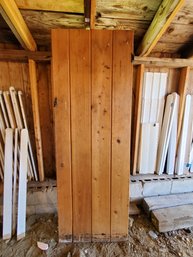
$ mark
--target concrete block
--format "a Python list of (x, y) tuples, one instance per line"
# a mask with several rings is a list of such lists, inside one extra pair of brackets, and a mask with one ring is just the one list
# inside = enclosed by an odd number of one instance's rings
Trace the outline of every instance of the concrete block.
[(130, 182), (130, 200), (131, 202), (141, 200), (143, 197), (142, 190), (143, 192), (142, 183), (141, 181), (136, 181), (134, 182)]
[(143, 195), (144, 197), (148, 196), (165, 195), (170, 194), (171, 190), (172, 181), (170, 180), (158, 180), (154, 181), (143, 181)]
[(57, 205), (55, 204), (50, 205), (52, 204), (50, 204), (46, 204), (48, 205), (37, 205), (35, 206), (36, 210), (36, 214), (44, 214), (46, 213), (53, 214), (57, 213)]
[(171, 192), (172, 194), (181, 193), (193, 192), (193, 178), (180, 178), (182, 179), (178, 178), (180, 179), (173, 179), (172, 181), (172, 185)]
[(27, 204), (28, 206), (35, 205), (41, 205), (52, 204), (57, 205), (57, 191), (55, 187), (54, 189), (50, 190), (50, 189), (43, 191), (28, 192), (27, 197)]

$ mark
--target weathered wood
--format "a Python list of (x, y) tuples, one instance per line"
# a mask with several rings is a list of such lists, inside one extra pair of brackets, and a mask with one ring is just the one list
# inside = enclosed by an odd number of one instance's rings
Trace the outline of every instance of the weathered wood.
[(70, 108), (70, 85), (69, 62), (69, 30), (52, 30), (52, 71), (53, 93), (54, 126), (55, 134), (55, 151), (56, 161), (57, 183), (58, 205), (58, 212), (59, 234), (59, 240), (65, 242), (72, 242), (72, 187), (71, 154), (71, 141)]
[(123, 0), (119, 2), (110, 1), (102, 0), (97, 0), (97, 12), (101, 14), (101, 16), (112, 18), (114, 19), (119, 18), (124, 19), (122, 18), (128, 19), (128, 16), (130, 19), (137, 20), (141, 20), (141, 16), (142, 17), (146, 20), (151, 21), (153, 18), (159, 6), (160, 6), (161, 0), (153, 1), (149, 0), (145, 0), (141, 2), (140, 2), (133, 0)]
[(185, 193), (183, 194), (178, 194), (158, 196), (148, 197), (149, 198), (144, 198), (143, 202), (143, 206), (146, 212), (149, 213), (152, 211), (165, 208), (172, 207), (180, 206), (182, 205), (193, 204), (193, 193)]
[(1, 49), (0, 52), (0, 60), (7, 61), (15, 61), (19, 62), (19, 61), (23, 62), (27, 62), (29, 58), (35, 61), (50, 61), (51, 59), (51, 52), (47, 51), (43, 52), (39, 51), (33, 51), (21, 50), (5, 49)]
[(110, 180), (111, 158), (111, 134), (109, 133), (111, 130), (111, 105), (112, 63), (112, 31), (95, 31), (92, 35), (92, 240), (110, 240)]
[(40, 182), (44, 180), (44, 170), (43, 157), (42, 148), (41, 131), (40, 122), (39, 109), (37, 85), (36, 65), (34, 61), (30, 59), (29, 60), (29, 74), (31, 90), (32, 105), (33, 113), (34, 126), (35, 136), (36, 149), (38, 166), (39, 178)]
[(152, 221), (154, 225), (159, 232), (166, 232), (174, 230), (186, 228), (191, 227), (193, 226), (193, 204), (189, 205), (181, 205), (181, 206), (165, 208), (152, 211)]
[(93, 29), (95, 28), (95, 24), (96, 12), (96, 0), (92, 0), (91, 2), (90, 15), (90, 28)]
[(147, 56), (155, 46), (158, 41), (164, 33), (169, 26), (176, 14), (182, 6), (183, 5), (185, 0), (163, 0), (156, 13), (146, 33), (143, 38), (141, 43), (137, 51), (137, 54), (141, 56)]
[(178, 124), (177, 139), (177, 146), (179, 145), (180, 135), (182, 127), (183, 113), (184, 115), (185, 100), (187, 92), (188, 82), (190, 70), (190, 67), (185, 67), (181, 69), (180, 79), (177, 91), (180, 97), (179, 110)]
[(136, 174), (137, 164), (138, 152), (139, 148), (139, 144), (140, 126), (141, 111), (142, 97), (142, 89), (143, 81), (144, 65), (142, 64), (137, 67), (137, 71), (136, 90), (135, 97), (136, 95), (135, 102), (134, 117), (133, 124), (134, 122), (133, 129), (133, 133), (134, 137), (132, 147), (133, 160), (132, 173), (134, 175)]
[(55, 2), (54, 2), (51, 0), (43, 1), (45, 0), (32, 0), (34, 1), (26, 0), (17, 0), (15, 1), (18, 7), (18, 8), (23, 9), (37, 10), (42, 11), (46, 10), (47, 11), (64, 12), (71, 13), (69, 12), (76, 13), (84, 13), (84, 1), (82, 0), (78, 0), (74, 1), (72, 0), (68, 0), (62, 1), (64, 0), (58, 0)]
[(36, 44), (24, 20), (14, 0), (5, 1), (7, 0), (1, 0), (0, 3), (0, 10), (3, 17), (15, 35), (16, 37), (23, 47), (29, 50), (34, 51), (37, 49)]
[(189, 59), (171, 58), (163, 58), (151, 57), (147, 57), (135, 56), (132, 62), (134, 66), (135, 65), (138, 65), (143, 64), (147, 66), (158, 67), (165, 67), (178, 68), (187, 67), (185, 66), (193, 67), (193, 60)]
[[(44, 169), (46, 173), (47, 177), (53, 177), (55, 171), (54, 146), (53, 126), (52, 107), (51, 85), (50, 76), (50, 67), (51, 66), (40, 63), (37, 66), (37, 72), (38, 90), (39, 110), (41, 119), (40, 120), (41, 129), (42, 141), (43, 159), (44, 161)], [(47, 138), (47, 137), (49, 134), (49, 142)]]
[(71, 100), (71, 115), (72, 145), (72, 171), (73, 193), (73, 241), (91, 241), (91, 168), (91, 55), (90, 32), (86, 30), (70, 30), (70, 37), (69, 45), (70, 49), (70, 57), (69, 61), (70, 67)]
[(127, 238), (128, 230), (128, 185), (130, 169), (130, 143), (131, 117), (132, 95), (132, 75), (133, 71), (130, 57), (133, 51), (133, 33), (130, 31), (114, 31), (113, 38), (113, 57), (112, 96), (113, 94), (112, 103), (112, 159), (111, 190), (111, 240), (117, 240)]
[(138, 215), (142, 212), (141, 211), (135, 203), (130, 203), (129, 206), (129, 215), (132, 215), (130, 216), (134, 215)]

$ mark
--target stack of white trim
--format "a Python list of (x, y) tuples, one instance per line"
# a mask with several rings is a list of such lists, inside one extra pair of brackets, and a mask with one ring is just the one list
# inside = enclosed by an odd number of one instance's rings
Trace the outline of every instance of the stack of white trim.
[(176, 164), (176, 168), (175, 170), (178, 175), (181, 175), (188, 172), (188, 171), (193, 172), (193, 95), (187, 95), (186, 98), (182, 127), (179, 144), (177, 155)]
[(0, 176), (4, 183), (3, 208), (3, 239), (10, 239), (17, 229), (17, 238), (20, 239), (25, 235), (26, 217), (26, 205), (27, 185), (27, 181), (32, 179), (37, 180), (37, 174), (33, 155), (30, 141), (29, 140), (26, 118), (22, 98), (22, 92), (20, 91), (17, 93), (13, 87), (10, 87), (9, 91), (0, 92)]
[(166, 162), (166, 158), (167, 158), (167, 162), (166, 171), (168, 174), (174, 174), (175, 158), (176, 149), (177, 143), (177, 127), (178, 115), (179, 97), (177, 93), (173, 93), (167, 96), (167, 97), (164, 115), (159, 141), (157, 159), (157, 164), (156, 173), (160, 175), (164, 172), (164, 170)]
[(148, 173), (153, 174), (156, 169), (156, 163), (158, 143), (160, 131), (163, 115), (164, 105), (166, 92), (167, 82), (167, 73), (149, 72), (145, 72), (144, 75), (143, 91), (142, 102), (141, 129), (140, 138), (139, 152), (138, 165), (138, 169), (140, 174), (146, 174)]

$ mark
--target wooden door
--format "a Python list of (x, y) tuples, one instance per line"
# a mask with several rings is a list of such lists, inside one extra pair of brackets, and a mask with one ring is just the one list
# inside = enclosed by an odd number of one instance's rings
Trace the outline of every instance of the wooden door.
[(129, 31), (70, 30), (54, 29), (52, 33), (52, 71), (54, 119), (58, 200), (59, 235), (60, 241), (107, 241), (122, 240), (128, 237), (128, 212), (130, 160), (131, 101), (132, 95), (132, 71), (131, 56), (133, 48), (133, 33)]

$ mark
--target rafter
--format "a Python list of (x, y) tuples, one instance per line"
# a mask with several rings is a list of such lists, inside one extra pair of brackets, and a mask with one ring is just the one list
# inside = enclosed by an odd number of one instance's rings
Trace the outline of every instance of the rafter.
[(185, 0), (163, 0), (156, 13), (146, 33), (143, 38), (141, 43), (137, 51), (137, 55), (143, 56), (147, 56), (152, 50), (155, 46), (158, 41), (164, 33), (171, 23), (176, 14), (182, 6), (184, 4)]
[(37, 47), (35, 42), (23, 18), (14, 0), (0, 0), (0, 11), (7, 24), (8, 24), (14, 34), (23, 47), (31, 51), (35, 51)]

